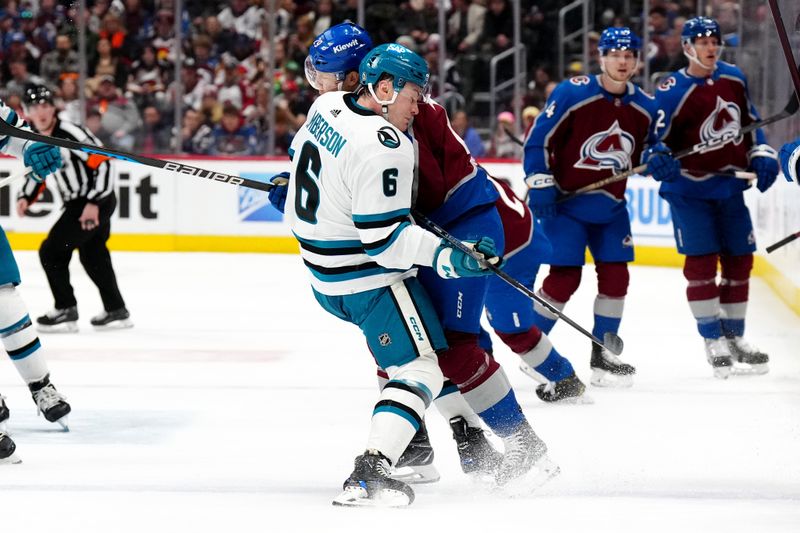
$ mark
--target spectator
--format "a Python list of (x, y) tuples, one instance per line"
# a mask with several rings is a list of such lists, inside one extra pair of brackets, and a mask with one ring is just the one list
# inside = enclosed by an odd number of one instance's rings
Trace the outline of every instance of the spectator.
[(24, 95), (28, 85), (40, 85), (44, 84), (44, 80), (38, 76), (32, 74), (28, 71), (27, 62), (22, 59), (14, 59), (8, 65), (11, 77), (5, 85), (6, 90), (9, 95), (15, 95), (20, 96)]
[(524, 108), (522, 113), (523, 121), (523, 127), (525, 132), (524, 137), (526, 137), (533, 125), (537, 116), (539, 115), (540, 111), (539, 107), (533, 106), (529, 106)]
[(9, 64), (14, 61), (25, 61), (28, 72), (34, 73), (38, 72), (38, 50), (28, 44), (27, 39), (22, 32), (14, 32), (4, 36), (5, 45), (5, 54), (3, 60), (3, 79), (7, 79), (11, 78)]
[(124, 62), (117, 57), (113, 55), (111, 42), (107, 38), (102, 38), (97, 41), (96, 50), (96, 56), (94, 62), (89, 65), (89, 73), (90, 79), (87, 80), (87, 86), (92, 92), (96, 91), (101, 80), (108, 76), (112, 78), (115, 86), (120, 88), (126, 86), (128, 74), (128, 69)]
[(481, 39), (481, 46), (484, 52), (492, 56), (509, 48), (512, 44), (513, 32), (513, 18), (511, 10), (507, 0), (489, 0), (489, 9), (485, 16), (484, 29)]
[[(201, 106), (202, 100), (206, 89), (210, 84), (208, 83), (198, 75), (196, 64), (192, 58), (188, 58), (182, 63), (181, 74), (181, 79), (183, 94), (183, 106), (199, 110)], [(175, 104), (175, 96), (178, 88), (175, 81), (168, 88), (167, 100), (173, 107)]]
[(463, 140), (472, 156), (476, 158), (483, 157), (486, 152), (485, 148), (479, 134), (474, 128), (469, 125), (468, 115), (465, 111), (460, 110), (453, 115), (451, 123), (453, 129)]
[(218, 18), (220, 24), (223, 28), (239, 34), (245, 35), (250, 39), (257, 39), (260, 35), (261, 20), (264, 13), (263, 9), (253, 5), (249, 5), (247, 0), (230, 0), (230, 5), (227, 6), (219, 13)]
[(70, 73), (62, 76), (59, 85), (58, 98), (57, 96), (56, 105), (59, 110), (58, 118), (69, 122), (78, 123), (83, 123), (80, 110), (80, 105), (78, 89), (78, 77), (77, 73)]
[(43, 55), (40, 67), (40, 73), (42, 77), (48, 85), (54, 87), (59, 84), (62, 74), (78, 72), (80, 63), (78, 53), (72, 49), (72, 43), (68, 34), (61, 34), (56, 37), (55, 44), (55, 49)]
[(500, 113), (497, 118), (497, 124), (491, 139), (491, 144), (488, 156), (496, 158), (519, 158), (521, 151), (517, 144), (511, 138), (507, 130), (513, 132), (515, 120), (514, 115), (510, 112), (506, 111)]
[(486, 7), (477, 2), (469, 0), (452, 0), (453, 9), (448, 21), (447, 40), (448, 46), (448, 50), (456, 50), (459, 52), (469, 52), (475, 50), (484, 29), (484, 22), (487, 10)]
[(166, 75), (164, 67), (158, 63), (156, 49), (152, 45), (148, 45), (143, 48), (139, 59), (133, 63), (126, 87), (126, 96), (133, 99), (138, 108), (142, 108), (148, 105), (163, 105), (166, 97), (165, 90), (165, 83)]
[(159, 110), (156, 106), (150, 105), (145, 107), (142, 114), (143, 118), (143, 126), (135, 133), (134, 152), (137, 153), (152, 154), (167, 153), (170, 147), (171, 133), (171, 128), (165, 124), (162, 116)]
[(138, 110), (133, 102), (119, 95), (118, 90), (111, 75), (106, 74), (102, 76), (94, 97), (87, 102), (87, 108), (99, 111), (102, 117), (101, 121), (102, 127), (106, 132), (110, 132), (109, 146), (122, 150), (132, 151), (135, 133), (141, 126), (141, 117)]
[(104, 16), (102, 20), (102, 25), (98, 33), (99, 39), (107, 39), (111, 46), (111, 52), (115, 58), (122, 59), (124, 64), (129, 65), (137, 55), (136, 43), (129, 35), (127, 29), (122, 25), (122, 20), (118, 14), (113, 11), (109, 11)]
[(193, 109), (187, 109), (184, 114), (181, 129), (181, 145), (178, 149), (173, 143), (173, 149), (191, 154), (208, 154), (211, 143), (211, 127), (204, 123), (203, 116), (201, 113)]
[(210, 152), (213, 155), (243, 156), (258, 155), (261, 144), (255, 128), (249, 125), (244, 125), (239, 109), (231, 104), (224, 106), (222, 118), (219, 124), (212, 129)]
[(316, 14), (314, 20), (313, 35), (320, 35), (329, 28), (334, 25), (333, 20), (334, 5), (333, 0), (321, 0), (317, 3)]

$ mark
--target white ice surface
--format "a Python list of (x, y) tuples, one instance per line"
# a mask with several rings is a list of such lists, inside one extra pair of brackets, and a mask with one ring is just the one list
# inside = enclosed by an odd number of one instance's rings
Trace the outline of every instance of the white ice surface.
[[(37, 416), (28, 392), (10, 363), (0, 364), (0, 391), (7, 396), (12, 415), (9, 426), (24, 463), (0, 466), (0, 532), (212, 532), (223, 531), (308, 532), (352, 531), (557, 532), (800, 532), (800, 321), (758, 278), (751, 284), (748, 337), (771, 355), (771, 372), (767, 376), (713, 379), (684, 296), (684, 283), (679, 269), (634, 267), (621, 335), (626, 343), (624, 358), (639, 369), (632, 390), (590, 390), (595, 405), (549, 406), (536, 399), (531, 381), (517, 370), (517, 357), (497, 342), (495, 354), (516, 387), (518, 400), (564, 473), (532, 496), (509, 500), (479, 490), (461, 473), (449, 429), (436, 411), (427, 416), (442, 482), (417, 488), (417, 501), (407, 510), (341, 509), (330, 504), (365, 443), (371, 409), (377, 395), (374, 368), (358, 329), (327, 315), (313, 300), (299, 256), (226, 254), (115, 253), (114, 262), (135, 326), (131, 331), (93, 332), (87, 320), (102, 309), (98, 297), (75, 257), (72, 271), (81, 315), (79, 335), (42, 335), (54, 382), (74, 406), (68, 434)], [(35, 253), (16, 254), (23, 272), (22, 292), (34, 317), (53, 305)], [(561, 323), (553, 331), (552, 340), (588, 384), (589, 342)], [(593, 270), (587, 266), (582, 287), (565, 311), (588, 328), (596, 283)]]

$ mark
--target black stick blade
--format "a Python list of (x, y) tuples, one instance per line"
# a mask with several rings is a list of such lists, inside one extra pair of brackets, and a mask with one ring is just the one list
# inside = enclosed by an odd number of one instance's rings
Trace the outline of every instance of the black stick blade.
[(603, 344), (604, 348), (615, 355), (619, 355), (622, 353), (624, 346), (624, 342), (619, 336), (614, 333), (610, 332), (606, 332), (604, 335), (604, 340)]

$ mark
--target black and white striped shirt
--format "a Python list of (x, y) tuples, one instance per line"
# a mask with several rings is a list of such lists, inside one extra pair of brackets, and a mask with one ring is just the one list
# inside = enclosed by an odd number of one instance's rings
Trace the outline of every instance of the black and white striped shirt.
[[(107, 197), (114, 192), (116, 175), (112, 162), (105, 157), (61, 148), (62, 168), (48, 178), (56, 180), (57, 186), (63, 202), (84, 198), (91, 202), (96, 203)], [(73, 123), (56, 119), (56, 123), (52, 131), (51, 136), (99, 146), (103, 146), (98, 138), (86, 129)], [(39, 194), (41, 185), (31, 178), (28, 178), (18, 196), (27, 199), (31, 204)]]

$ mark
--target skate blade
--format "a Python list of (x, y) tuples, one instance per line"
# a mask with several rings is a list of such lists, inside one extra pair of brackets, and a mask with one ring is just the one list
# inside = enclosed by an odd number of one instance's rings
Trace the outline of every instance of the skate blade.
[(731, 367), (727, 366), (728, 367), (718, 367), (713, 369), (713, 374), (714, 378), (725, 380), (729, 378), (733, 371)]
[(98, 331), (110, 331), (124, 329), (128, 329), (133, 327), (133, 322), (129, 319), (122, 320), (117, 320), (105, 325), (93, 325), (93, 328)]
[(22, 463), (22, 460), (19, 455), (15, 452), (9, 456), (5, 458), (0, 459), (0, 465), (9, 464), (18, 464)]
[(6, 423), (5, 419), (4, 421), (0, 422), (0, 433), (4, 433), (8, 435), (10, 435)]
[(599, 369), (594, 369), (590, 382), (593, 386), (612, 388), (630, 388), (633, 384), (633, 375), (618, 375)]
[(735, 363), (731, 373), (736, 376), (761, 375), (767, 374), (769, 372), (769, 368), (768, 363), (762, 364), (750, 365), (743, 363)]
[(394, 469), (390, 477), (396, 480), (402, 481), (408, 484), (419, 484), (434, 483), (439, 481), (441, 477), (439, 472), (433, 464), (425, 465), (405, 466)]
[(560, 467), (556, 464), (546, 455), (543, 455), (528, 472), (518, 477), (511, 480), (503, 485), (497, 486), (495, 493), (508, 497), (519, 497), (531, 494), (540, 488), (560, 473)]
[(576, 397), (569, 397), (565, 398), (552, 402), (544, 402), (549, 403), (561, 405), (591, 405), (595, 403), (594, 399), (590, 396), (585, 393), (581, 395)]
[(356, 507), (406, 507), (410, 505), (413, 500), (409, 498), (407, 494), (393, 489), (383, 489), (378, 491), (370, 497), (366, 489), (362, 487), (346, 487), (332, 502), (333, 506)]
[(68, 415), (66, 415), (61, 418), (53, 422), (61, 426), (64, 431), (65, 432), (69, 432), (69, 419)]
[(52, 326), (48, 325), (37, 324), (36, 327), (37, 331), (43, 333), (75, 333), (79, 331), (77, 322), (64, 322), (64, 323), (53, 325)]

